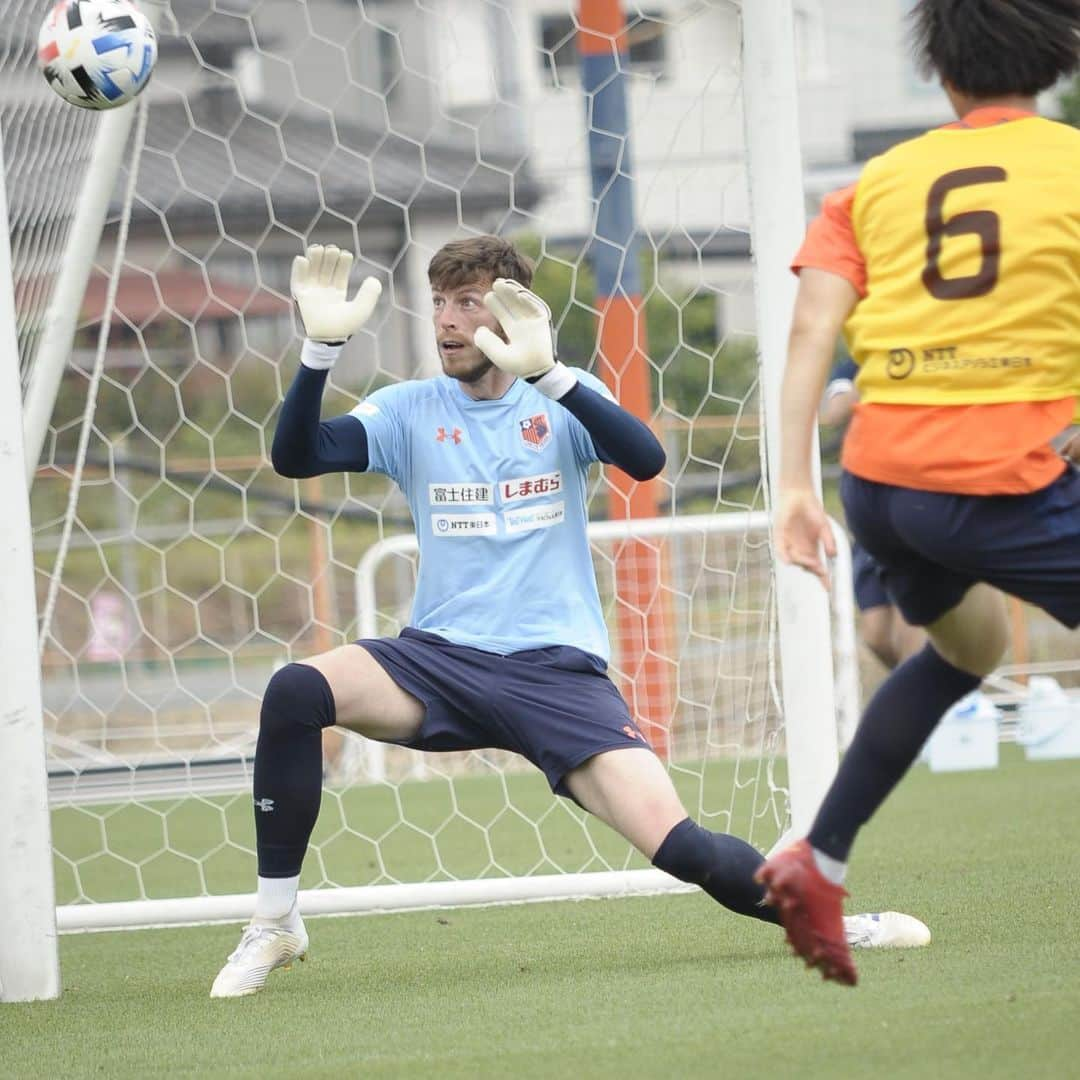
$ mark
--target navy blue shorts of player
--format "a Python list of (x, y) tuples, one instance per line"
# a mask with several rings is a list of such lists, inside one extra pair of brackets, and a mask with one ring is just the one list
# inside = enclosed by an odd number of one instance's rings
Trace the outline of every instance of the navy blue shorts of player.
[(840, 487), (848, 525), (856, 539), (877, 561), (886, 590), (909, 623), (926, 626), (954, 607), (973, 584), (982, 581), (1040, 607), (1069, 628), (1080, 626), (1080, 471), (1070, 465), (1057, 481), (1038, 491), (1022, 495), (975, 496), (927, 492), (877, 483), (844, 472)]
[(368, 651), (399, 687), (419, 699), (427, 708), (419, 734), (400, 744), (425, 751), (441, 752), (493, 748), (519, 753), (543, 771), (553, 792), (570, 795), (562, 782), (567, 773), (602, 751), (649, 744), (631, 718), (624, 699), (606, 674), (601, 660), (573, 647), (553, 646), (501, 655), (451, 643), (436, 635), (406, 627), (399, 638), (363, 639), (356, 642)]
[(861, 613), (874, 608), (893, 604), (883, 584), (879, 566), (863, 546), (854, 540), (851, 547), (854, 594), (857, 605)]

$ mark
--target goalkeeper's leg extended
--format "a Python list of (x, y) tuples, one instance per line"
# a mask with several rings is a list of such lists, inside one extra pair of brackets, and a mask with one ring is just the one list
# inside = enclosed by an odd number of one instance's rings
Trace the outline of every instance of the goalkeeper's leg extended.
[[(689, 818), (662, 762), (646, 747), (632, 746), (596, 755), (567, 775), (564, 784), (578, 802), (629, 840), (660, 869), (685, 882), (696, 884), (723, 906), (739, 914), (778, 925), (781, 921), (774, 907), (765, 902), (766, 888), (754, 879), (765, 860), (763, 855), (741, 838), (704, 829)], [(932, 936), (925, 924), (912, 916), (891, 911), (844, 916), (843, 931), (850, 948), (908, 948), (928, 945)]]
[(253, 919), (212, 985), (212, 997), (238, 997), (259, 992), (271, 972), (306, 956), (309, 938), (298, 910), (297, 897), (302, 862), (319, 812), (322, 787), (322, 730), (338, 722), (355, 727), (376, 738), (408, 738), (419, 726), (425, 711), (421, 703), (398, 688), (364, 649), (349, 644), (307, 662), (288, 664), (273, 675), (263, 698), (255, 760), (253, 789), (258, 863), (258, 882)]

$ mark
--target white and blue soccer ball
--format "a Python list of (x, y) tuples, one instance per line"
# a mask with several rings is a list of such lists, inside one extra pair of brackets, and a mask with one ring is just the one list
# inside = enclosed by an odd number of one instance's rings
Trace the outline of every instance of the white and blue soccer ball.
[(157, 57), (156, 35), (147, 18), (129, 0), (62, 0), (52, 8), (42, 25), (38, 40), (38, 59), (44, 76), (52, 89), (68, 102), (82, 108), (101, 110), (114, 108), (132, 101), (149, 82)]

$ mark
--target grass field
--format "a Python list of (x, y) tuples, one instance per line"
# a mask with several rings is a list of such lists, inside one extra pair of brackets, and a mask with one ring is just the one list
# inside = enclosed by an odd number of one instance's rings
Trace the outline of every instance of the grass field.
[[(564, 799), (554, 799), (542, 773), (533, 770), (469, 775), (326, 790), (301, 881), (302, 888), (367, 885), (440, 879), (575, 872), (643, 867), (649, 864), (620, 837)], [(226, 795), (190, 796), (91, 806), (60, 806), (51, 815), (58, 904), (249, 892), (255, 876), (255, 841), (250, 791)], [(777, 799), (760, 776), (767, 763), (755, 758), (682, 763), (672, 774), (684, 803), (704, 825), (745, 836), (760, 847), (769, 847), (780, 834)], [(780, 758), (773, 763), (776, 783), (786, 783), (785, 765)]]
[(312, 960), (271, 978), (266, 992), (248, 1000), (210, 1001), (208, 985), (239, 934), (236, 926), (68, 936), (60, 940), (64, 993), (59, 1002), (0, 1006), (1, 1077), (143, 1077), (156, 1075), (246, 1077), (715, 1077), (776, 1076), (995, 1077), (1080, 1075), (1080, 942), (1073, 907), (1080, 884), (1080, 847), (1075, 816), (1080, 760), (1028, 764), (1012, 749), (995, 772), (941, 775), (917, 769), (861, 838), (853, 873), (851, 910), (894, 906), (924, 917), (936, 935), (930, 949), (857, 955), (862, 983), (855, 991), (822, 983), (787, 956), (777, 929), (725, 914), (702, 895), (311, 920)]

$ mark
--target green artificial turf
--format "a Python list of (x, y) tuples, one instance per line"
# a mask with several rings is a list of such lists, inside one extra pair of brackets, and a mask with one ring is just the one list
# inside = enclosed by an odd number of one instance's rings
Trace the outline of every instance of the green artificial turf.
[[(513, 875), (592, 871), (648, 865), (623, 840), (567, 800), (554, 798), (542, 773), (529, 771), (448, 777), (326, 790), (302, 879), (302, 887), (347, 886)], [(232, 794), (148, 800), (121, 804), (60, 807), (51, 815), (56, 889), (59, 904), (251, 892), (255, 878), (253, 813), (250, 792)], [(780, 800), (759, 777), (765, 766), (756, 758), (679, 765), (672, 773), (685, 804), (704, 826), (740, 835), (766, 849), (779, 837)], [(776, 762), (777, 781), (783, 783), (783, 762)]]
[(239, 935), (235, 926), (65, 936), (60, 940), (64, 995), (56, 1002), (0, 1006), (0, 1077), (244, 1076), (249, 1077), (711, 1077), (966, 1077), (1067, 1076), (1080, 1074), (1080, 940), (1072, 907), (1080, 885), (1080, 848), (1075, 813), (1080, 761), (1028, 763), (1011, 750), (996, 771), (947, 775), (916, 769), (860, 839), (853, 865), (850, 910), (896, 907), (924, 917), (936, 936), (929, 949), (857, 954), (861, 983), (854, 990), (823, 983), (787, 955), (778, 929), (724, 913), (702, 894), (309, 920), (311, 960), (274, 976), (263, 993), (245, 1000), (210, 1001), (208, 985)]

